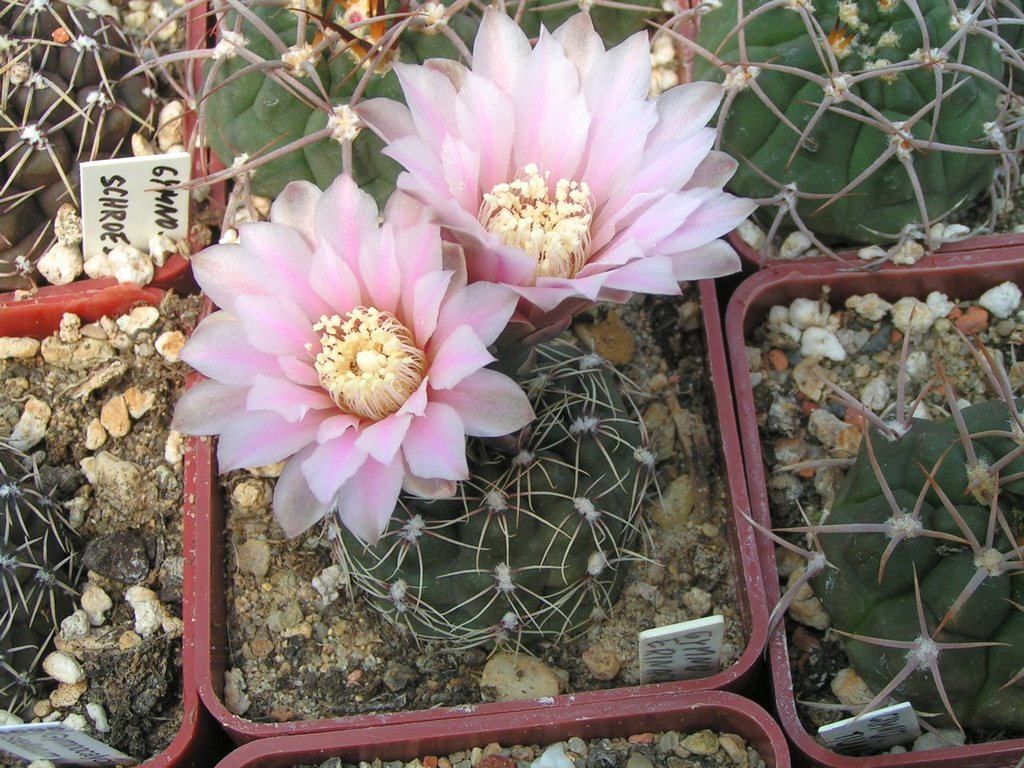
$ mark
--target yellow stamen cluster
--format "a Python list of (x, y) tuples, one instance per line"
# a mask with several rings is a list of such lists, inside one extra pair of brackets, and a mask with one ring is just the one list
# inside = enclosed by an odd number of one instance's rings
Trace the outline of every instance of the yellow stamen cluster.
[(498, 184), (488, 193), (484, 194), (479, 216), (481, 224), (500, 239), (503, 244), (522, 249), (537, 261), (536, 276), (571, 278), (577, 274), (589, 259), (591, 237), (590, 228), (593, 212), (593, 201), (587, 183), (560, 178), (555, 185), (554, 198), (549, 194), (548, 173), (541, 174), (536, 164), (530, 163), (515, 180)]
[(314, 364), (321, 386), (330, 393), (338, 407), (347, 413), (374, 421), (379, 421), (398, 411), (422, 383), (426, 367), (425, 354), (415, 345), (411, 332), (390, 312), (359, 306), (342, 315), (322, 316), (312, 329), (320, 333), (321, 350), (316, 356)]

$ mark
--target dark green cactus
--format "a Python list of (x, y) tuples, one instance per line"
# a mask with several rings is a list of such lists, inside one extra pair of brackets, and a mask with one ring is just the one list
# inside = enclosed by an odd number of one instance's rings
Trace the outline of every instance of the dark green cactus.
[(152, 125), (155, 94), (148, 74), (126, 75), (140, 60), (112, 18), (99, 15), (79, 4), (59, 1), (6, 0), (0, 4), (0, 126), (0, 290), (30, 286), (31, 265), (49, 244), (53, 217), (62, 203), (78, 204), (78, 162), (126, 154), (130, 149), (130, 133)]
[(51, 500), (41, 487), (38, 473), (29, 458), (6, 443), (0, 441), (0, 509), (3, 513), (2, 524), (3, 537), (0, 552), (0, 581), (4, 595), (0, 616), (0, 708), (17, 713), (34, 700), (38, 667), (62, 618), (71, 613), (75, 567), (75, 551), (67, 524)]
[[(228, 166), (240, 158), (243, 169), (251, 161), (253, 192), (274, 198), (290, 180), (309, 180), (324, 188), (343, 170), (341, 139), (347, 134), (344, 114), (333, 111), (348, 105), (357, 89), (363, 98), (383, 96), (401, 100), (401, 91), (391, 65), (394, 61), (421, 62), (428, 58), (459, 58), (459, 50), (446, 35), (427, 33), (423, 16), (404, 15), (404, 21), (375, 22), (370, 28), (371, 42), (356, 40), (346, 31), (357, 19), (372, 18), (370, 11), (359, 4), (324, 1), (326, 20), (310, 12), (295, 11), (296, 3), (284, 0), (260, 5), (231, 1), (213, 4), (220, 9), (221, 51), (207, 66), (204, 90), (203, 128), (215, 155)], [(352, 143), (354, 179), (382, 205), (392, 190), (400, 166), (381, 154), (382, 142), (369, 131), (361, 131)], [(301, 49), (296, 40), (312, 45), (310, 62), (292, 70), (280, 59), (284, 51)], [(477, 25), (460, 12), (445, 23), (470, 41)], [(373, 49), (374, 42), (390, 48), (384, 53)], [(273, 153), (274, 159), (260, 161)]]
[(376, 546), (367, 547), (342, 529), (335, 538), (337, 555), (354, 581), (384, 615), (425, 639), (438, 639), (464, 646), (541, 637), (552, 639), (574, 631), (610, 610), (643, 528), (640, 506), (653, 473), (653, 460), (642, 423), (616, 372), (596, 354), (584, 354), (571, 345), (554, 343), (538, 347), (540, 362), (524, 383), (537, 415), (536, 420), (501, 445), (479, 441), (471, 442), (470, 477), (450, 500), (427, 501), (404, 495), (390, 526)]
[(919, 712), (950, 713), (962, 727), (1021, 730), (1024, 726), (1024, 583), (1019, 575), (1024, 569), (1024, 475), (1024, 435), (1019, 414), (1022, 402), (993, 401), (969, 406), (940, 421), (912, 420), (889, 436), (873, 430), (848, 473), (825, 522), (813, 529), (829, 564), (810, 581), (837, 629), (846, 635), (844, 647), (858, 673), (875, 690), (910, 702)]
[(928, 235), (929, 226), (991, 186), (999, 168), (1005, 190), (1012, 189), (1019, 175), (1015, 155), (1005, 135), (1013, 119), (1005, 105), (1022, 62), (1016, 50), (1020, 25), (997, 25), (998, 19), (1020, 13), (1020, 3), (967, 2), (941, 0), (747, 0), (724, 0), (700, 15), (695, 77), (725, 82), (727, 93), (721, 116), (721, 147), (741, 162), (728, 188), (736, 194), (768, 200), (766, 214), (777, 213), (772, 232), (786, 218), (822, 242), (877, 243), (911, 233)]

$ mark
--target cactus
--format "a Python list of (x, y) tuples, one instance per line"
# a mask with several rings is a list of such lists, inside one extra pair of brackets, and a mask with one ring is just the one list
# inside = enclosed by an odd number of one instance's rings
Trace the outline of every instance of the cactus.
[(1022, 495), (1024, 491), (1024, 401), (1013, 399), (1008, 377), (993, 352), (965, 343), (1000, 398), (963, 407), (940, 365), (939, 371), (950, 415), (937, 421), (912, 418), (901, 404), (892, 420), (883, 421), (833, 386), (848, 408), (857, 408), (875, 428), (866, 435), (828, 513), (818, 524), (781, 530), (813, 535), (819, 551), (810, 553), (774, 538), (808, 559), (807, 572), (782, 600), (782, 609), (803, 582), (809, 582), (826, 609), (855, 670), (876, 693), (868, 710), (890, 698), (910, 702), (920, 714), (945, 715), (960, 728), (1020, 730), (1024, 723), (1024, 584), (1019, 577), (1024, 568)]
[(75, 565), (75, 550), (65, 521), (41, 486), (37, 470), (29, 458), (5, 442), (0, 442), (0, 508), (3, 512), (3, 537), (0, 570), (4, 594), (3, 613), (0, 619), (0, 708), (16, 713), (34, 700), (37, 668), (62, 617), (71, 613)]
[(5, 0), (0, 6), (0, 70), (3, 74), (0, 103), (3, 140), (0, 158), (0, 288), (26, 288), (31, 282), (31, 265), (49, 243), (53, 218), (62, 203), (78, 204), (78, 162), (120, 155), (129, 147), (129, 133), (152, 124), (155, 93), (147, 74), (125, 76), (139, 60), (112, 17), (100, 16), (83, 5), (59, 0)]
[(368, 3), (327, 1), (322, 16), (314, 12), (314, 3), (272, 2), (264, 5), (230, 0), (216, 4), (221, 38), (206, 67), (201, 114), (203, 130), (215, 154), (226, 165), (252, 170), (252, 191), (274, 198), (290, 180), (309, 180), (324, 188), (343, 170), (342, 144), (351, 142), (353, 178), (382, 205), (392, 190), (399, 167), (381, 154), (382, 142), (368, 131), (361, 131), (349, 105), (366, 96), (402, 97), (392, 66), (395, 61), (420, 62), (428, 58), (457, 58), (467, 51), (461, 38), (471, 39), (476, 22), (437, 3), (424, 4), (418, 11), (389, 10), (390, 15), (374, 14)]
[(461, 483), (454, 499), (428, 501), (404, 495), (386, 533), (372, 548), (339, 529), (334, 538), (336, 554), (371, 603), (393, 622), (409, 628), (418, 638), (442, 640), (464, 647), (493, 642), (519, 643), (523, 638), (555, 638), (579, 629), (610, 610), (643, 529), (640, 506), (652, 476), (654, 459), (642, 424), (618, 374), (596, 354), (584, 354), (569, 344), (555, 342), (538, 347), (539, 364), (524, 383), (538, 418), (502, 445), (478, 441), (470, 452), (470, 479)]
[(1021, 22), (1020, 2), (917, 0), (726, 0), (699, 8), (694, 77), (723, 81), (728, 93), (720, 113), (720, 146), (740, 160), (740, 168), (728, 186), (733, 193), (763, 199), (775, 215), (770, 227), (769, 245), (787, 217), (824, 251), (830, 243), (880, 243), (906, 237), (923, 237), (933, 246), (931, 230), (938, 220), (998, 182), (1005, 198), (1020, 176), (1010, 131), (1015, 119), (1009, 106), (1024, 62), (1017, 48)]

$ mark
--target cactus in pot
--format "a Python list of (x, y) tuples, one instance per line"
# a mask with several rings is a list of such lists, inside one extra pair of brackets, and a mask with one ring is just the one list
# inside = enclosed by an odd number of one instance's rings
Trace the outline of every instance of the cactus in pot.
[(1019, 3), (947, 2), (935, 0), (728, 1), (700, 7), (694, 76), (724, 82), (728, 94), (720, 114), (721, 146), (742, 161), (730, 189), (771, 203), (769, 242), (777, 232), (795, 225), (823, 250), (836, 243), (882, 243), (902, 237), (923, 237), (933, 246), (932, 226), (995, 184), (1004, 200), (1017, 183), (1019, 168), (1013, 131), (1018, 101), (1015, 91), (1021, 72)]
[(40, 664), (61, 619), (71, 612), (76, 563), (75, 548), (66, 522), (41, 485), (38, 472), (30, 458), (5, 441), (0, 441), (0, 507), (3, 513), (3, 534), (0, 570), (4, 596), (0, 627), (0, 707), (16, 714), (35, 699), (35, 685)]
[(0, 116), (4, 133), (0, 156), (0, 288), (24, 288), (32, 283), (32, 265), (50, 242), (53, 218), (63, 203), (78, 205), (78, 162), (122, 155), (130, 148), (130, 133), (153, 125), (155, 94), (148, 74), (128, 74), (140, 60), (112, 17), (99, 15), (82, 4), (60, 0), (37, 2), (13, 0), (0, 7), (0, 63), (3, 73), (3, 87), (0, 91)]

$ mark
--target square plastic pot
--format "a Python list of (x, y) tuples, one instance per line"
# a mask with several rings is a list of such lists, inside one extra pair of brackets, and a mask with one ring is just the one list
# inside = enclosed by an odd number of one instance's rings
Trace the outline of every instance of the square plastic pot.
[(673, 700), (664, 694), (681, 694), (697, 690), (722, 689), (742, 690), (750, 686), (759, 667), (767, 633), (767, 610), (753, 529), (746, 517), (748, 506), (728, 375), (720, 315), (714, 284), (706, 280), (700, 286), (710, 373), (717, 397), (716, 410), (722, 442), (720, 449), (728, 477), (733, 515), (729, 531), (737, 593), (737, 607), (748, 643), (737, 663), (705, 679), (628, 687), (554, 697), (554, 704), (531, 700), (502, 703), (485, 703), (468, 707), (446, 708), (279, 723), (256, 722), (230, 713), (223, 701), (224, 674), (228, 666), (224, 518), (211, 441), (192, 441), (186, 468), (195, 475), (188, 480), (195, 493), (187, 496), (188, 514), (196, 516), (198, 573), (195, 640), (198, 651), (197, 686), (204, 704), (236, 744), (267, 737), (364, 728), (385, 725), (411, 725), (429, 732), (435, 729), (473, 729), (478, 718), (575, 718), (573, 704), (606, 705), (614, 710), (620, 700), (649, 700), (652, 715)]
[[(350, 763), (377, 758), (385, 760), (407, 760), (471, 749), (495, 742), (505, 745), (542, 745), (566, 740), (575, 736), (588, 739), (625, 737), (636, 733), (669, 730), (691, 732), (706, 729), (737, 734), (758, 751), (770, 768), (787, 768), (790, 764), (788, 745), (779, 727), (765, 711), (751, 701), (729, 693), (712, 691), (660, 697), (665, 699), (656, 709), (648, 706), (649, 699), (637, 698), (616, 702), (577, 704), (562, 701), (544, 711), (524, 713), (512, 721), (506, 717), (485, 717), (472, 724), (466, 722), (447, 724), (441, 728), (426, 728), (416, 725), (282, 737), (253, 742), (234, 751), (218, 764), (216, 768), (287, 768), (338, 757)], [(572, 710), (563, 714), (559, 710)]]
[[(795, 264), (766, 268), (739, 284), (727, 307), (725, 329), (734, 379), (735, 396), (753, 518), (766, 529), (772, 527), (759, 431), (745, 352), (746, 339), (773, 305), (788, 305), (795, 297), (820, 298), (823, 285), (830, 288), (829, 298), (841, 304), (848, 296), (873, 292), (890, 301), (912, 294), (922, 298), (932, 291), (940, 291), (954, 298), (975, 298), (991, 287), (1009, 279), (1024, 286), (1024, 247), (1015, 236), (987, 240), (988, 248), (965, 252), (952, 252), (924, 259), (912, 267), (886, 266), (874, 271), (855, 270), (833, 261)], [(794, 746), (794, 758), (798, 763), (833, 768), (893, 768), (897, 766), (942, 768), (1018, 766), (1024, 754), (1024, 738), (930, 751), (863, 757), (843, 756), (822, 746), (803, 726), (797, 713), (785, 630), (781, 622), (769, 638), (768, 657), (777, 718)], [(776, 604), (780, 597), (774, 546), (766, 536), (759, 535), (757, 543), (770, 606)]]
[[(152, 287), (142, 288), (132, 284), (118, 284), (114, 279), (103, 279), (51, 288), (30, 298), (19, 300), (12, 294), (0, 294), (0, 336), (44, 338), (57, 331), (63, 314), (69, 312), (78, 315), (85, 322), (92, 322), (104, 315), (116, 317), (141, 304), (158, 305), (165, 292)], [(195, 684), (194, 668), (196, 663), (195, 635), (192, 631), (197, 575), (195, 567), (195, 516), (186, 509), (183, 532), (183, 597), (182, 616), (185, 626), (182, 642), (183, 713), (182, 722), (174, 739), (164, 751), (141, 764), (138, 768), (208, 768), (216, 757), (226, 752), (225, 740), (212, 718), (203, 708)], [(195, 476), (186, 470), (184, 494), (190, 495), (189, 478)]]

